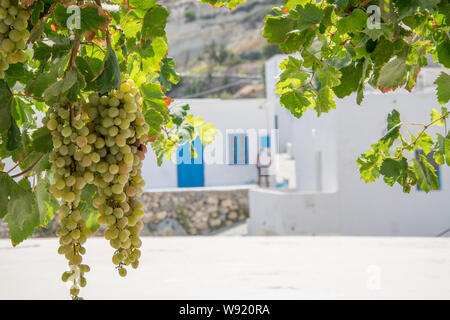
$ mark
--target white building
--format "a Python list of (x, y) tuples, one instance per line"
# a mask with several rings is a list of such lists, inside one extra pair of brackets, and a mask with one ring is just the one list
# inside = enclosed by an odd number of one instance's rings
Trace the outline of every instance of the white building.
[(159, 188), (229, 186), (233, 185), (256, 184), (258, 176), (256, 166), (258, 150), (264, 147), (269, 140), (272, 146), (271, 150), (275, 153), (276, 135), (271, 130), (273, 117), (268, 113), (272, 110), (267, 106), (267, 100), (260, 99), (225, 100), (215, 99), (180, 99), (175, 102), (189, 103), (193, 115), (202, 117), (206, 123), (212, 123), (218, 132), (213, 143), (207, 146), (202, 151), (201, 143), (195, 145), (198, 154), (203, 153), (203, 162), (200, 156), (196, 159), (185, 161), (181, 152), (186, 152), (188, 146), (179, 149), (176, 155), (172, 155), (172, 160), (165, 159), (161, 167), (157, 166), (154, 153), (150, 152), (143, 165), (143, 176), (146, 182), (146, 188), (152, 189)]
[[(179, 163), (186, 149), (181, 147), (171, 161), (165, 160), (161, 168), (157, 166), (154, 153), (150, 151), (143, 167), (143, 173), (147, 189), (252, 185), (249, 195), (250, 208), (249, 235), (326, 234), (363, 235), (435, 236), (450, 228), (450, 170), (447, 166), (440, 167), (440, 178), (441, 190), (428, 194), (413, 188), (410, 194), (403, 194), (400, 186), (389, 187), (381, 180), (368, 185), (360, 179), (356, 159), (386, 132), (386, 115), (395, 108), (400, 112), (402, 121), (408, 122), (427, 121), (431, 107), (438, 108), (433, 82), (441, 71), (438, 67), (423, 69), (414, 94), (401, 89), (389, 94), (381, 94), (375, 91), (368, 91), (362, 105), (357, 107), (354, 95), (337, 101), (337, 109), (317, 118), (315, 111), (307, 111), (301, 119), (295, 118), (279, 104), (279, 99), (275, 93), (276, 77), (279, 73), (278, 65), (286, 57), (278, 54), (266, 63), (266, 99), (221, 100), (215, 99), (182, 99), (178, 102), (188, 102), (194, 115), (203, 117), (205, 122), (212, 123), (219, 132), (213, 144), (204, 148), (196, 146), (197, 152), (203, 155), (197, 159), (191, 160), (193, 164)], [(261, 149), (268, 148), (272, 154), (271, 177), (271, 189), (261, 189), (254, 187), (257, 180), (256, 158)], [(284, 188), (275, 188), (275, 182), (284, 182)], [(13, 165), (7, 161), (7, 167)]]
[[(277, 234), (282, 235), (299, 234), (436, 236), (450, 227), (450, 171), (447, 166), (440, 168), (441, 190), (427, 194), (414, 188), (410, 194), (403, 194), (400, 186), (389, 187), (381, 180), (368, 185), (360, 178), (356, 158), (386, 133), (386, 116), (395, 108), (400, 112), (402, 121), (409, 122), (428, 121), (431, 107), (438, 108), (433, 82), (442, 70), (438, 68), (428, 68), (422, 71), (415, 92), (411, 93), (401, 89), (389, 94), (368, 90), (362, 106), (358, 106), (354, 95), (337, 101), (337, 109), (317, 118), (315, 111), (307, 111), (301, 119), (294, 118), (288, 110), (280, 106), (278, 97), (275, 93), (276, 77), (279, 73), (278, 65), (286, 57), (278, 54), (266, 63), (267, 99), (225, 100), (197, 99), (181, 100), (190, 104), (192, 113), (215, 125), (219, 133), (214, 144), (206, 147), (203, 153), (209, 157), (213, 154), (224, 161), (213, 164), (190, 165), (178, 164), (174, 161), (167, 161), (158, 169), (154, 155), (149, 156), (144, 165), (144, 176), (148, 188), (205, 187), (253, 184), (257, 183), (256, 156), (260, 149), (267, 146), (263, 138), (270, 135), (270, 145), (274, 160), (271, 167), (272, 179), (272, 189), (250, 188), (250, 207), (249, 234), (256, 235)], [(289, 188), (273, 188), (275, 180), (285, 181)]]
[[(354, 95), (342, 100), (337, 101), (337, 109), (318, 118), (314, 111), (306, 112), (301, 119), (296, 119), (285, 109), (280, 107), (278, 97), (273, 93), (275, 81), (274, 74), (278, 73), (278, 65), (284, 56), (276, 56), (267, 63), (266, 73), (268, 78), (267, 105), (273, 105), (274, 114), (278, 119), (280, 151), (289, 142), (292, 146), (292, 153), (296, 163), (296, 190), (255, 189), (250, 191), (250, 210), (249, 233), (254, 235), (271, 234), (316, 234), (373, 235), (435, 236), (450, 228), (450, 170), (444, 166), (440, 168), (441, 190), (427, 194), (416, 189), (411, 190), (411, 194), (404, 194), (398, 185), (392, 188), (385, 185), (382, 179), (372, 184), (367, 184), (360, 179), (356, 159), (386, 132), (386, 115), (395, 108), (400, 112), (402, 121), (407, 122), (428, 121), (431, 107), (438, 108), (433, 82), (442, 70), (438, 68), (431, 68), (424, 70), (414, 93), (410, 93), (405, 90), (399, 90), (389, 94), (383, 94), (373, 91), (367, 93), (362, 105), (358, 106)], [(414, 128), (409, 128), (414, 133)]]

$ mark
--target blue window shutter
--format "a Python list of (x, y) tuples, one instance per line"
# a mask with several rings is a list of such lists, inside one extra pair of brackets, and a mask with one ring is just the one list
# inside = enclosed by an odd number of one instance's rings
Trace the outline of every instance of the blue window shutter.
[(246, 134), (231, 134), (228, 136), (229, 146), (229, 159), (228, 163), (231, 165), (245, 165), (249, 163), (248, 137)]
[(261, 139), (261, 149), (268, 148), (270, 148), (270, 136), (262, 136)]
[(246, 134), (245, 139), (245, 164), (248, 165), (249, 163), (249, 159), (248, 144), (248, 137)]
[(231, 164), (236, 164), (236, 154), (235, 150), (236, 146), (235, 139), (235, 135), (230, 134), (228, 137), (229, 145), (229, 157), (228, 162), (231, 166)]

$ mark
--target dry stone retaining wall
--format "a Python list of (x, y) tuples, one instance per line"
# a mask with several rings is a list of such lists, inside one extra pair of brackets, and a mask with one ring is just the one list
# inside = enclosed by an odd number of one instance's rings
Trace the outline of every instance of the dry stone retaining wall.
[[(218, 189), (198, 188), (200, 189), (182, 191), (178, 190), (174, 190), (151, 192), (145, 192), (140, 199), (144, 203), (145, 214), (144, 219), (145, 227), (141, 234), (145, 235), (165, 236), (180, 235), (202, 235), (209, 234), (222, 228), (227, 227), (247, 219), (249, 215), (248, 194), (248, 189)], [(51, 221), (47, 227), (39, 229), (34, 235), (34, 237), (44, 237), (55, 236), (55, 233), (58, 228), (58, 224), (56, 218)], [(0, 238), (9, 238), (9, 233), (5, 223), (0, 223)], [(103, 228), (93, 235), (101, 236), (103, 233)]]
[(192, 191), (148, 192), (144, 193), (141, 198), (146, 214), (144, 218), (145, 227), (143, 234), (167, 236), (168, 235), (197, 235), (208, 234), (224, 227), (230, 226), (241, 221), (245, 221), (248, 217), (249, 213), (248, 200), (248, 189), (230, 190), (200, 190)]

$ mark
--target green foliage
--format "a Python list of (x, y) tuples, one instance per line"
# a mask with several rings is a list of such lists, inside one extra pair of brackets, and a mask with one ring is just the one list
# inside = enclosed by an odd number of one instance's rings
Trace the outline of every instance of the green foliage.
[(435, 83), (437, 86), (437, 94), (438, 100), (440, 104), (447, 104), (450, 99), (450, 75), (446, 73), (442, 72), (440, 76), (436, 79)]
[[(437, 133), (437, 140), (433, 141), (432, 137), (425, 132), (430, 126), (437, 125), (443, 126), (450, 113), (444, 106), (440, 111), (433, 109), (430, 116), (431, 122), (427, 124), (413, 124), (422, 128), (417, 135), (413, 135), (409, 138), (405, 137), (401, 134), (401, 128), (410, 124), (401, 122), (399, 113), (395, 110), (388, 115), (387, 126), (387, 133), (375, 144), (366, 153), (361, 155), (357, 161), (360, 170), (361, 176), (366, 182), (373, 182), (381, 175), (384, 179), (385, 183), (392, 187), (395, 183), (401, 184), (404, 192), (409, 193), (412, 186), (418, 185), (423, 191), (428, 192), (432, 190), (439, 189), (438, 181), (435, 169), (428, 159), (433, 158), (437, 165), (450, 164), (450, 133), (447, 134), (447, 138)], [(406, 155), (408, 152), (411, 156)]]
[[(427, 0), (423, 1), (361, 1), (345, 0), (327, 1), (285, 0), (283, 6), (273, 8), (274, 14), (266, 16), (263, 35), (270, 44), (277, 44), (283, 53), (297, 53), (294, 57), (289, 57), (280, 64), (281, 73), (276, 92), (280, 95), (280, 103), (296, 117), (300, 117), (311, 108), (319, 116), (336, 108), (335, 97), (342, 98), (356, 93), (357, 105), (364, 101), (364, 88), (368, 84), (385, 93), (402, 87), (409, 91), (413, 90), (420, 71), (428, 62), (424, 55), (430, 55), (444, 67), (448, 68), (450, 64), (449, 11), (448, 1)], [(412, 186), (418, 184), (421, 189), (427, 192), (437, 188), (437, 178), (429, 159), (434, 158), (439, 165), (447, 162), (446, 150), (448, 131), (434, 139), (425, 132), (432, 126), (442, 126), (446, 131), (447, 108), (433, 109), (431, 113), (431, 123), (411, 124), (401, 122), (399, 113), (395, 110), (389, 115), (386, 134), (357, 160), (362, 179), (370, 183), (381, 177), (390, 186), (399, 183), (405, 192), (409, 192)], [(447, 104), (450, 98), (450, 76), (443, 71), (436, 80), (438, 104)], [(368, 7), (375, 4), (381, 7), (381, 23), (379, 29), (370, 27)], [(404, 137), (401, 127), (412, 126), (419, 129), (415, 136)], [(423, 152), (423, 156), (416, 156), (417, 149)]]
[(47, 224), (53, 217), (58, 207), (58, 203), (49, 190), (48, 182), (41, 178), (34, 190), (22, 183), (18, 184), (6, 173), (0, 171), (0, 193), (1, 195), (0, 216), (7, 224), (10, 231), (12, 244), (15, 246), (33, 234), (35, 228)]
[[(52, 109), (54, 104), (62, 101), (72, 104), (74, 110), (86, 104), (87, 97), (92, 93), (109, 94), (121, 86), (121, 74), (135, 82), (142, 96), (142, 111), (149, 128), (140, 142), (144, 144), (151, 143), (160, 164), (164, 157), (170, 158), (171, 153), (181, 144), (194, 139), (206, 124), (196, 127), (189, 116), (189, 107), (169, 107), (173, 101), (165, 95), (180, 79), (173, 59), (167, 56), (168, 46), (165, 30), (169, 12), (154, 0), (112, 0), (109, 5), (98, 5), (102, 2), (86, 1), (77, 2), (80, 10), (79, 29), (69, 27), (77, 22), (69, 8), (70, 2), (49, 0), (27, 1), (29, 18), (28, 25), (30, 49), (25, 49), (27, 61), (9, 65), (0, 83), (0, 160), (8, 158), (14, 162), (14, 168), (4, 168), (4, 164), (0, 161), (0, 219), (9, 226), (12, 243), (16, 245), (31, 235), (36, 228), (46, 225), (56, 214), (59, 204), (49, 191), (51, 176), (49, 154), (54, 150), (52, 134), (48, 128), (39, 126), (36, 117)], [(84, 220), (88, 228), (93, 231), (99, 228), (97, 221), (98, 210), (93, 207), (92, 202), (97, 191), (94, 185), (88, 183), (83, 189), (80, 206)], [(203, 130), (208, 133), (203, 140), (211, 142), (211, 130)], [(229, 1), (228, 6), (235, 7), (240, 1)], [(222, 5), (215, 0), (214, 5)]]
[(194, 11), (190, 10), (186, 10), (184, 14), (186, 21), (187, 22), (192, 22), (196, 20), (196, 13)]
[(221, 7), (226, 5), (229, 9), (234, 9), (238, 5), (245, 2), (247, 0), (198, 0), (203, 3), (208, 3), (212, 6), (217, 7)]

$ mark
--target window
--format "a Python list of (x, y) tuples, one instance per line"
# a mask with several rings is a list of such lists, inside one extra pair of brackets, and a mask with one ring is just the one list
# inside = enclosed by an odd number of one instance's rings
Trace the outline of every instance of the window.
[(268, 136), (263, 136), (262, 138), (261, 136), (260, 149), (269, 148), (270, 148), (270, 137)]
[(249, 163), (248, 148), (248, 136), (245, 134), (228, 134), (229, 152), (229, 165), (246, 165)]

